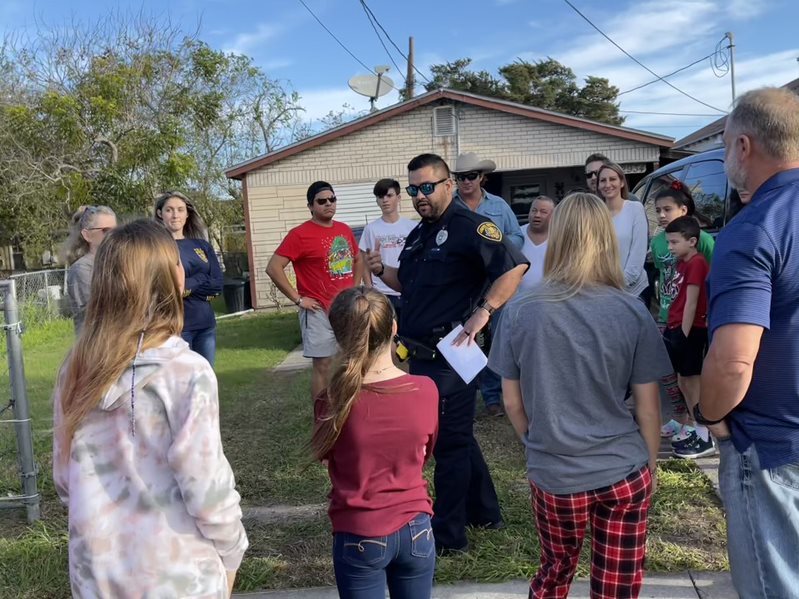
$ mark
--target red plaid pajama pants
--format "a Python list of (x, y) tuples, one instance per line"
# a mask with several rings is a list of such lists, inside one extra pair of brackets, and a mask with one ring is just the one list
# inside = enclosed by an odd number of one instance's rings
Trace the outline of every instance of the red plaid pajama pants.
[(531, 482), (533, 507), (541, 545), (541, 559), (539, 568), (530, 585), (530, 599), (555, 599), (566, 598), (575, 572), (588, 523), (592, 528), (591, 575), (590, 586), (592, 599), (621, 599), (638, 597), (642, 585), (648, 514), (651, 496), (652, 481), (649, 469), (645, 467), (613, 485), (590, 491), (564, 495), (555, 495), (539, 489)]

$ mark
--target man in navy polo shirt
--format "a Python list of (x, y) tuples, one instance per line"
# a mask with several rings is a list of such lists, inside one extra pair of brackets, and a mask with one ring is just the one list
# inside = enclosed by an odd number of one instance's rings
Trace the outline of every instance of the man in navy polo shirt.
[(742, 95), (727, 120), (724, 135), (727, 174), (734, 187), (752, 192), (744, 208), (718, 236), (709, 281), (709, 330), (712, 340), (702, 373), (700, 402), (694, 416), (710, 424), (726, 417), (732, 437), (719, 440), (721, 455), (719, 478), (728, 526), (728, 550), (733, 582), (741, 598), (796, 597), (799, 590), (799, 397), (799, 97), (786, 89), (765, 88)]

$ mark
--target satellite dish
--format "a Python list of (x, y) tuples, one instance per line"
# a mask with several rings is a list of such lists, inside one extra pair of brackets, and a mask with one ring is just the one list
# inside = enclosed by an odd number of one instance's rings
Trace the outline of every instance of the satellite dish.
[(361, 75), (353, 77), (348, 82), (349, 86), (353, 91), (370, 99), (371, 111), (376, 110), (375, 106), (375, 102), (378, 98), (387, 94), (394, 88), (394, 82), (388, 77), (383, 74), (388, 67), (377, 67), (377, 75)]

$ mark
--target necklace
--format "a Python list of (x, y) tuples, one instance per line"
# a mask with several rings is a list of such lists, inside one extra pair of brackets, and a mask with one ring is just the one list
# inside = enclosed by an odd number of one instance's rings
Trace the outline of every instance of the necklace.
[(384, 372), (393, 367), (393, 364), (380, 369), (375, 369), (367, 370), (367, 373), (378, 374), (378, 375)]

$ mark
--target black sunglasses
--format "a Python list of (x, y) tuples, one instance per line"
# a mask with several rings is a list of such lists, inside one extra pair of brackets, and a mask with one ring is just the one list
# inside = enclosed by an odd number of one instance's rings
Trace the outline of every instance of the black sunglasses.
[(473, 181), (480, 177), (481, 173), (478, 171), (472, 171), (474, 172), (462, 173), (456, 174), (456, 179), (459, 181)]
[(587, 179), (591, 179), (598, 176), (599, 171), (598, 170), (596, 171), (590, 171), (585, 173), (586, 180)]
[(316, 198), (315, 200), (316, 204), (322, 206), (328, 204), (326, 203), (335, 204), (337, 200), (336, 196), (331, 196), (333, 197), (325, 198)]
[(417, 197), (420, 191), (426, 196), (428, 196), (433, 193), (437, 185), (443, 182), (448, 180), (448, 176), (432, 183), (428, 182), (423, 183), (419, 185), (409, 185), (405, 188), (407, 193), (412, 197)]

